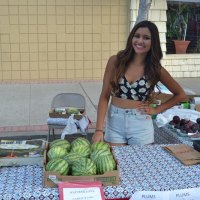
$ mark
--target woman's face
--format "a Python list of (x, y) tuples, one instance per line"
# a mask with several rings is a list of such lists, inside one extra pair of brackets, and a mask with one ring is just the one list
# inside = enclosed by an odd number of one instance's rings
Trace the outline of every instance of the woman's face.
[(137, 54), (145, 54), (150, 50), (151, 46), (151, 33), (148, 28), (144, 27), (140, 28), (138, 28), (135, 33), (132, 40), (132, 45), (134, 49)]

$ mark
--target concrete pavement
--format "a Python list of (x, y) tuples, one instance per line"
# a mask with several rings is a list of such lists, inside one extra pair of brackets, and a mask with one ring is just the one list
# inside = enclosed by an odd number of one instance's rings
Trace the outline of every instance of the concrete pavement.
[[(33, 130), (42, 130), (46, 131), (47, 129), (46, 123), (48, 116), (49, 111), (52, 98), (57, 94), (63, 92), (75, 92), (83, 94), (86, 99), (86, 110), (87, 114), (90, 118), (94, 126), (96, 121), (96, 109), (102, 85), (102, 81), (82, 81), (80, 82), (63, 82), (41, 83), (14, 83), (16, 84), (8, 83), (4, 83), (0, 84), (0, 95), (1, 93), (0, 102), (0, 134), (4, 132), (24, 131)], [(199, 85), (200, 81), (200, 78), (175, 78), (185, 89), (186, 93), (191, 93), (200, 94), (200, 89)]]
[[(32, 127), (33, 129), (38, 126), (43, 129), (42, 125), (46, 126), (46, 122), (48, 117), (48, 113), (50, 108), (51, 101), (56, 94), (63, 92), (76, 92), (81, 94), (85, 96), (86, 102), (86, 112), (89, 117), (94, 124), (96, 121), (96, 108), (98, 103), (98, 99), (100, 94), (102, 83), (101, 81), (91, 81), (87, 82), (76, 82), (54, 83), (47, 83), (11, 84), (0, 84), (0, 95), (1, 93), (0, 103), (1, 107), (0, 112), (0, 122), (1, 132), (9, 131), (13, 130), (26, 130), (27, 128), (22, 127)], [(15, 127), (13, 129), (10, 127)]]

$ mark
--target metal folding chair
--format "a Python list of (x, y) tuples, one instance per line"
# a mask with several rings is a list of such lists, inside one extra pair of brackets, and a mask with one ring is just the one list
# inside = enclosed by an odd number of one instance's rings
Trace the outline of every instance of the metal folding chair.
[[(51, 104), (51, 110), (58, 108), (73, 107), (83, 110), (85, 110), (86, 104), (85, 97), (82, 95), (78, 93), (60, 93), (53, 97)], [(63, 129), (67, 126), (65, 125), (64, 125), (53, 123), (47, 123), (48, 127), (48, 133), (47, 140), (48, 142), (52, 131), (53, 138), (55, 139), (55, 129)]]

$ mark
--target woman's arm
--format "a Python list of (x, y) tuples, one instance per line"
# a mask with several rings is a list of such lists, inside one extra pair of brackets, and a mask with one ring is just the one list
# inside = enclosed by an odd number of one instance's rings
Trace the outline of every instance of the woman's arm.
[(152, 113), (154, 114), (157, 114), (162, 112), (172, 107), (181, 101), (186, 98), (186, 95), (183, 89), (178, 83), (169, 73), (168, 71), (163, 68), (162, 67), (161, 72), (160, 82), (167, 87), (169, 91), (173, 94), (173, 97), (171, 98), (166, 102), (157, 107), (155, 110), (156, 113)]
[(96, 129), (94, 134), (92, 138), (93, 142), (103, 141), (103, 137), (104, 123), (105, 118), (108, 107), (108, 103), (110, 98), (111, 89), (110, 91), (110, 81), (113, 74), (113, 72), (115, 65), (116, 60), (116, 56), (111, 56), (108, 61), (104, 75), (103, 82), (102, 90), (100, 96), (98, 104), (97, 115)]

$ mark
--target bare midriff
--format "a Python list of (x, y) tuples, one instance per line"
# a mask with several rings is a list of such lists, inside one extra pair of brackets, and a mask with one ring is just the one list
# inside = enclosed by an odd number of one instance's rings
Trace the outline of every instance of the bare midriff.
[(130, 100), (128, 99), (124, 99), (113, 96), (112, 95), (111, 104), (113, 105), (121, 108), (128, 109), (134, 109), (138, 107), (141, 103), (141, 101)]

